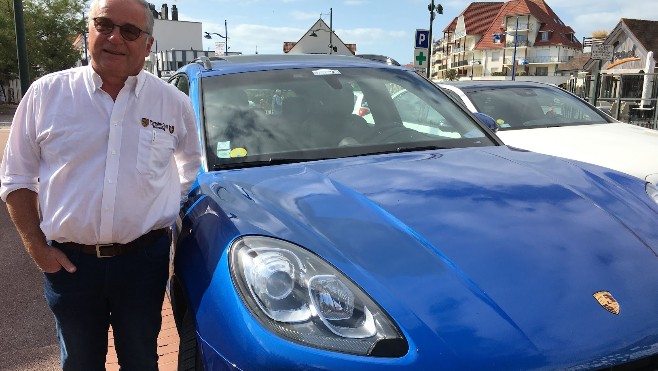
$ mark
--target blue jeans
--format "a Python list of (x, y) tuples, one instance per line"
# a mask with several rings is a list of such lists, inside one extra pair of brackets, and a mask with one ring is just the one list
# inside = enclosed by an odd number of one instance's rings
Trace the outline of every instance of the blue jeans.
[(170, 237), (164, 236), (149, 246), (111, 258), (100, 258), (59, 246), (77, 267), (77, 271), (71, 274), (62, 269), (55, 273), (45, 273), (45, 294), (46, 300), (55, 317), (57, 333), (60, 343), (62, 369), (86, 371), (105, 370), (109, 325), (113, 330), (115, 347), (121, 371), (139, 371), (158, 370), (157, 340), (161, 325), (161, 313), (168, 274)]

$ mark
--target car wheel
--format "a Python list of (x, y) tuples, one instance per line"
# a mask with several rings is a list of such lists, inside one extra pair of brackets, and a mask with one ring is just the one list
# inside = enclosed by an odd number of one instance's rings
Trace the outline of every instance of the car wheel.
[(203, 371), (204, 369), (203, 365), (201, 362), (201, 355), (196, 335), (196, 330), (194, 320), (192, 315), (188, 310), (184, 316), (180, 333), (179, 351), (178, 360), (178, 371)]

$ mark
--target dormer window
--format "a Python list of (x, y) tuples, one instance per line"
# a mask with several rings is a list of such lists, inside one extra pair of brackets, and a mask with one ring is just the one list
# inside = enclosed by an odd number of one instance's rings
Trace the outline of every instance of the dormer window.
[(540, 40), (543, 41), (548, 41), (549, 39), (549, 32), (547, 31), (541, 31), (540, 34)]

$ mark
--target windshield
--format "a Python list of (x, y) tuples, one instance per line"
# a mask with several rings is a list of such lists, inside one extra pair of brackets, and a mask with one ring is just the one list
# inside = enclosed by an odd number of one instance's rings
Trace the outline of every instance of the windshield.
[(334, 69), (290, 69), (241, 73), (203, 78), (202, 84), (203, 117), (206, 151), (210, 168), (214, 169), (352, 156), (399, 151), (496, 145), (494, 141), (479, 124), (433, 85), (412, 72), (401, 70), (366, 68), (338, 68)]
[(464, 92), (479, 112), (489, 115), (500, 125), (500, 130), (526, 129), (536, 127), (548, 127), (608, 123), (603, 114), (588, 106), (584, 101), (557, 88), (539, 86), (533, 87), (508, 87), (499, 88), (481, 88), (464, 90)]

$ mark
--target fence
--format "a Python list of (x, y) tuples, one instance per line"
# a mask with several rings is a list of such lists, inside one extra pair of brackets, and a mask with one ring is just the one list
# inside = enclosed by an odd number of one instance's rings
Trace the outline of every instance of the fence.
[(658, 114), (657, 110), (658, 104), (658, 73), (633, 73), (631, 74), (601, 74), (594, 99), (590, 96), (592, 80), (592, 75), (586, 75), (571, 79), (567, 85), (567, 89), (584, 99), (594, 103), (600, 108), (607, 112), (616, 119), (631, 124), (658, 130)]

